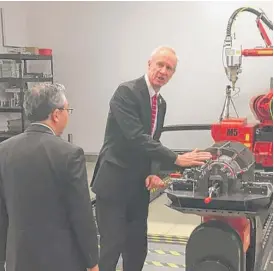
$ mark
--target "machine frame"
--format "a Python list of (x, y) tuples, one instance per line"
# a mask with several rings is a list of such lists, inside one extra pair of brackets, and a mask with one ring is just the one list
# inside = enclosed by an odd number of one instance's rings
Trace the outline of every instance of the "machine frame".
[[(273, 245), (273, 208), (272, 204), (265, 212), (258, 213), (250, 211), (239, 211), (231, 209), (223, 210), (210, 209), (180, 206), (170, 203), (166, 205), (170, 208), (183, 213), (194, 214), (202, 217), (201, 224), (206, 224), (214, 219), (219, 221), (221, 220), (225, 221), (225, 224), (229, 224), (236, 230), (240, 236), (250, 234), (250, 241), (247, 247), (246, 261), (242, 267), (241, 271), (261, 271), (266, 270), (271, 260)], [(190, 168), (180, 168), (175, 165), (162, 164), (159, 175), (163, 178), (169, 177), (167, 184), (168, 189), (164, 190), (167, 195), (172, 195), (172, 190), (170, 189), (170, 185), (176, 183), (185, 178), (183, 177)], [(198, 124), (194, 125), (173, 125), (164, 127), (164, 131), (193, 131), (202, 130), (206, 131), (211, 130), (211, 125), (203, 124)], [(273, 172), (263, 172), (256, 168), (254, 174), (256, 181), (266, 182), (267, 180), (272, 185)], [(174, 150), (179, 155), (192, 150)], [(194, 249), (200, 250), (201, 244)], [(187, 265), (186, 270), (191, 270)]]

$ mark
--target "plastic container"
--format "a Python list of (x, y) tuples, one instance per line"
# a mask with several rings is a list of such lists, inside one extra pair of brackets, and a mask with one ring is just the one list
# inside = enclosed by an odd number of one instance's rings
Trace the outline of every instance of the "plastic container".
[(39, 55), (50, 56), (52, 55), (52, 49), (46, 48), (42, 48), (40, 49), (39, 50)]

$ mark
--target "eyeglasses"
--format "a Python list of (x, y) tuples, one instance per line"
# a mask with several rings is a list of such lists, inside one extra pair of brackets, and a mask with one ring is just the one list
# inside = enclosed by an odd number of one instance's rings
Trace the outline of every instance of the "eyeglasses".
[(72, 114), (73, 110), (73, 108), (57, 108), (60, 110), (67, 110), (69, 114)]

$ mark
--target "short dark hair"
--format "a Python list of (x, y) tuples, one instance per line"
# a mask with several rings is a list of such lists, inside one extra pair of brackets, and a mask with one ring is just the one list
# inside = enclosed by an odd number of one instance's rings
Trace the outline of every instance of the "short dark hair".
[(32, 122), (39, 121), (43, 121), (47, 119), (52, 111), (58, 108), (63, 108), (66, 100), (65, 93), (65, 88), (63, 85), (55, 83), (56, 84), (45, 83), (41, 83), (34, 86), (29, 90), (26, 91), (24, 97), (24, 109), (27, 119)]

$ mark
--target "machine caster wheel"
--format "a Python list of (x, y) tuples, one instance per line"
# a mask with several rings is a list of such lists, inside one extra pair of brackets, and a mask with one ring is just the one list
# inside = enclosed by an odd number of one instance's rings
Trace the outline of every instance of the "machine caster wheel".
[(218, 261), (212, 260), (207, 260), (203, 261), (194, 266), (194, 268), (190, 270), (197, 271), (214, 271), (235, 271), (231, 269), (231, 268), (224, 264)]

